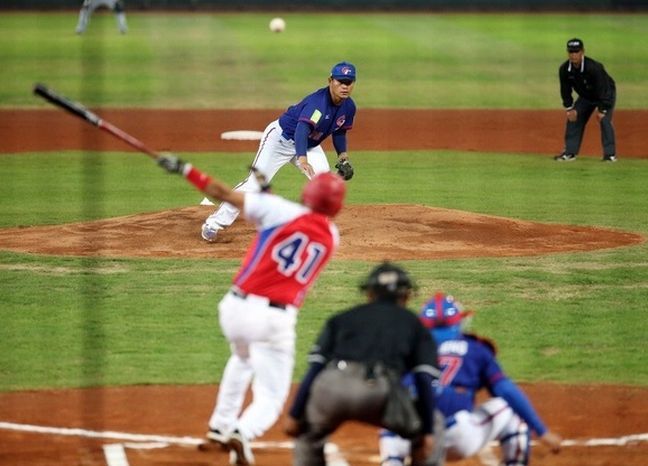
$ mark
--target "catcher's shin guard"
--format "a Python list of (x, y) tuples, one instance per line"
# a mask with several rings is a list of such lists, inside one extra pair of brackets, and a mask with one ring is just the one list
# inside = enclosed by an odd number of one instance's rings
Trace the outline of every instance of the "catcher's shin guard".
[(529, 462), (530, 450), (531, 446), (530, 439), (530, 433), (527, 424), (516, 416), (509, 424), (503, 437), (499, 439), (501, 447), (503, 464), (506, 466), (527, 466)]

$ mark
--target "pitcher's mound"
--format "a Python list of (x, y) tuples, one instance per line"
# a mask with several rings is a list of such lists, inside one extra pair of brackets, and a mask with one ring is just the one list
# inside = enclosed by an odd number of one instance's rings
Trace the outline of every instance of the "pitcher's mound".
[[(538, 223), (453, 210), (407, 204), (385, 205), (347, 205), (336, 219), (341, 235), (341, 246), (335, 258), (362, 260), (408, 260), (537, 255), (558, 252), (583, 251), (618, 247), (642, 243), (645, 239), (639, 234), (608, 229), (580, 226)], [(241, 258), (254, 235), (254, 226), (240, 219), (231, 227), (221, 232), (216, 243), (206, 243), (200, 237), (200, 228), (204, 220), (214, 209), (209, 206), (196, 206), (167, 211), (133, 215), (86, 223), (6, 229), (0, 230), (0, 249), (41, 254), (118, 257)]]

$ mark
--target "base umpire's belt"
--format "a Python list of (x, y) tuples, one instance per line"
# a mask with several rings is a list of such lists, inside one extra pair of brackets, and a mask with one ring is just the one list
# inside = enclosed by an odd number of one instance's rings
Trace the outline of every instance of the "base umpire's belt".
[[(241, 290), (237, 288), (232, 287), (230, 290), (230, 293), (235, 296), (241, 299), (245, 299), (247, 298), (249, 294), (244, 292)], [(268, 302), (268, 306), (281, 310), (286, 310), (288, 306), (285, 304), (270, 300)]]

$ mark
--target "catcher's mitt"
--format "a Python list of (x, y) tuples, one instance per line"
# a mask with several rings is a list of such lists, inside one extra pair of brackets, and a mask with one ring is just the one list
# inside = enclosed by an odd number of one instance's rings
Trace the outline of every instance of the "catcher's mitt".
[(354, 174), (354, 170), (351, 164), (348, 160), (339, 160), (335, 166), (337, 170), (337, 174), (341, 176), (345, 180), (350, 180)]

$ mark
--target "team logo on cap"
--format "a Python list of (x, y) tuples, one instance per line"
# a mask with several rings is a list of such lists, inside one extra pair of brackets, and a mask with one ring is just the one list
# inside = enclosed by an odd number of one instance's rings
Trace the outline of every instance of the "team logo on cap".
[(343, 75), (348, 75), (353, 73), (351, 72), (353, 72), (351, 68), (347, 66), (345, 66), (340, 69), (342, 70), (340, 70)]

